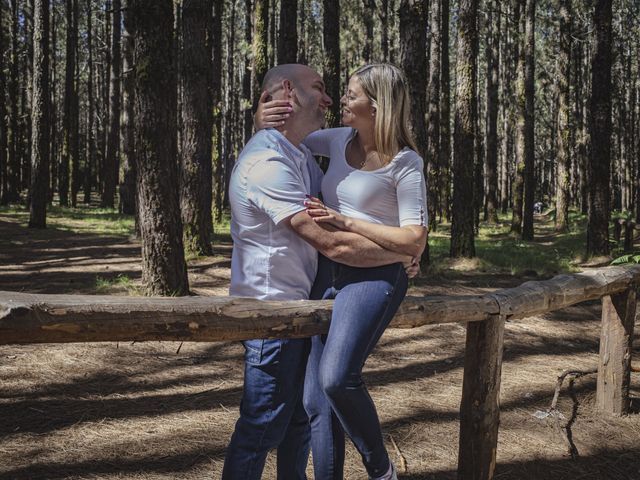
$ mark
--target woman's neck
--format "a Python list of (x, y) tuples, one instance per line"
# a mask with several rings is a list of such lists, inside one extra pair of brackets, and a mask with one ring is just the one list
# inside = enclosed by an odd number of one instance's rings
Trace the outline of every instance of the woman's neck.
[(376, 149), (374, 134), (373, 129), (365, 129), (361, 130), (357, 130), (357, 134), (354, 140), (356, 141), (358, 146), (365, 155), (373, 153), (378, 153)]

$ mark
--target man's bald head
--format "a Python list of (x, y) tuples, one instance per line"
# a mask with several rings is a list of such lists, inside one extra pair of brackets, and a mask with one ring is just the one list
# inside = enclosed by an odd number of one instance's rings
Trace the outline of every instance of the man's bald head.
[(296, 85), (304, 81), (309, 81), (308, 78), (318, 75), (316, 71), (305, 65), (299, 64), (283, 64), (274, 67), (267, 71), (263, 80), (262, 86), (262, 90), (267, 92), (271, 95), (283, 87), (283, 83), (286, 79), (294, 85)]

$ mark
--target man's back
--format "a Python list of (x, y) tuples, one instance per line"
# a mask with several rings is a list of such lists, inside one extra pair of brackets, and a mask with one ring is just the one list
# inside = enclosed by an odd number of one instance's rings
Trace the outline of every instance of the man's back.
[(307, 299), (317, 268), (317, 252), (286, 225), (283, 220), (304, 209), (305, 194), (316, 195), (319, 190), (322, 173), (307, 151), (296, 148), (278, 131), (270, 129), (258, 132), (243, 149), (232, 172), (229, 191), (231, 208), (231, 234), (234, 243), (230, 295), (275, 300)]

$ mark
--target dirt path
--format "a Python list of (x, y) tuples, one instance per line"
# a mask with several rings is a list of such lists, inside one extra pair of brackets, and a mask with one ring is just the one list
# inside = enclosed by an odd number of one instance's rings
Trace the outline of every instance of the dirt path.
[[(242, 385), (242, 348), (233, 343), (193, 344), (162, 343), (41, 345), (11, 346), (0, 349), (0, 479), (196, 479), (219, 478), (226, 445), (236, 419)], [(572, 433), (579, 456), (573, 460), (556, 419), (537, 419), (534, 414), (549, 407), (557, 375), (566, 368), (590, 368), (598, 360), (599, 304), (583, 304), (557, 314), (509, 322), (506, 329), (501, 401), (502, 410), (496, 479), (531, 480), (597, 479), (640, 480), (640, 414), (607, 420), (594, 412), (595, 378), (591, 376), (575, 381), (575, 395), (579, 405)], [(410, 330), (388, 330), (366, 366), (366, 380), (377, 405), (392, 457), (399, 464), (399, 453), (406, 459), (408, 470), (401, 479), (455, 479), (464, 342), (464, 326), (442, 325)], [(0, 289), (47, 293), (135, 293), (140, 275), (138, 242), (125, 236), (106, 236), (86, 231), (76, 234), (64, 228), (51, 228), (44, 234), (21, 227), (19, 215), (0, 215)], [(505, 275), (449, 274), (416, 282), (410, 294), (467, 294), (520, 284), (524, 279)], [(230, 244), (218, 245), (218, 256), (190, 262), (190, 282), (196, 294), (225, 295), (229, 276)], [(345, 479), (367, 478), (356, 452), (349, 446)], [(563, 426), (571, 415), (573, 403), (565, 388), (559, 404)], [(632, 390), (637, 413), (640, 402), (640, 375), (633, 373)], [(269, 457), (264, 479), (275, 479), (275, 460)], [(400, 450), (392, 448), (391, 436)]]

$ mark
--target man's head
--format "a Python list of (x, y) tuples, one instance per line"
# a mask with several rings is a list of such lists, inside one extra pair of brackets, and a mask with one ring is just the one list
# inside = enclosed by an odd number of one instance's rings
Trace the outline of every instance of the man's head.
[(285, 99), (290, 101), (293, 109), (290, 116), (285, 123), (283, 130), (299, 135), (303, 138), (309, 133), (323, 127), (325, 120), (325, 114), (332, 102), (331, 98), (326, 94), (324, 83), (318, 73), (305, 65), (297, 64), (283, 64), (270, 69), (266, 74), (263, 81), (263, 91), (267, 91), (270, 97), (274, 99)]

